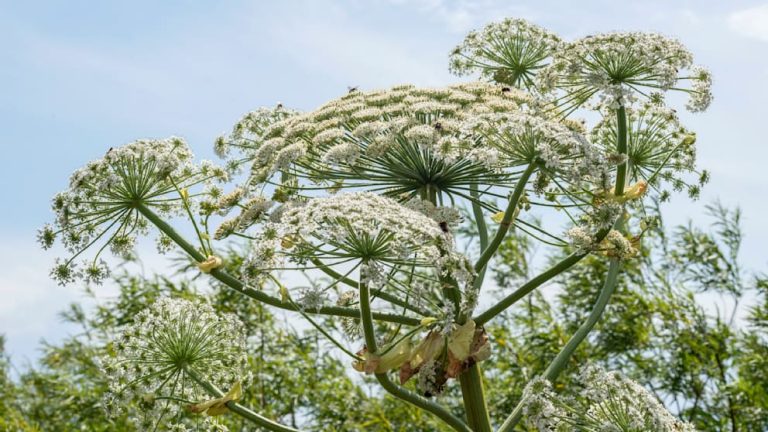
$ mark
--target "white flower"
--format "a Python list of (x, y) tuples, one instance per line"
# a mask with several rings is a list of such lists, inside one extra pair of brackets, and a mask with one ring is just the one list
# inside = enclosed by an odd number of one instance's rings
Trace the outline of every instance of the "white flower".
[(464, 125), (462, 132), (468, 142), (476, 142), (481, 138), (483, 145), (479, 148), (490, 147), (497, 151), (492, 156), (474, 151), (466, 152), (466, 157), (500, 158), (503, 166), (523, 166), (531, 164), (543, 164), (549, 173), (557, 174), (571, 183), (583, 183), (596, 182), (604, 177), (609, 167), (600, 150), (580, 134), (561, 122), (523, 112), (478, 115)]
[(534, 88), (534, 80), (536, 72), (547, 63), (549, 56), (561, 43), (560, 39), (554, 34), (538, 26), (521, 19), (507, 18), (501, 21), (489, 24), (480, 31), (473, 31), (468, 34), (461, 45), (455, 47), (450, 56), (449, 70), (456, 75), (466, 75), (478, 71), (482, 77), (504, 84), (526, 88)]
[(131, 404), (140, 406), (140, 411), (133, 419), (139, 428), (149, 430), (160, 422), (174, 424), (186, 409), (167, 399), (198, 401), (211, 398), (201, 385), (200, 379), (221, 388), (229, 388), (237, 381), (248, 382), (246, 344), (243, 324), (233, 315), (217, 315), (211, 306), (202, 302), (179, 299), (163, 298), (138, 314), (133, 321), (111, 345), (111, 353), (102, 359), (104, 375), (109, 381), (109, 388), (118, 410), (127, 409)]
[(246, 159), (252, 163), (250, 185), (274, 182), (277, 172), (281, 173), (281, 181), (299, 182), (290, 186), (298, 193), (305, 187), (316, 189), (318, 179), (333, 188), (401, 189), (414, 195), (426, 187), (444, 188), (445, 192), (462, 194), (470, 183), (499, 183), (500, 174), (496, 170), (494, 152), (473, 147), (472, 151), (479, 159), (483, 154), (492, 160), (481, 166), (456, 159), (455, 155), (438, 149), (457, 135), (463, 121), (476, 114), (516, 111), (535, 99), (519, 89), (511, 89), (488, 83), (468, 83), (442, 88), (422, 88), (403, 86), (369, 92), (355, 91), (329, 102), (312, 112), (288, 116), (271, 124), (249, 140), (239, 142)]
[(559, 431), (563, 430), (576, 431), (679, 432), (695, 432), (693, 425), (682, 421), (670, 414), (654, 395), (636, 382), (616, 372), (608, 372), (597, 366), (588, 365), (581, 369), (579, 380), (582, 390), (574, 397), (562, 397), (554, 394), (548, 381), (542, 378), (537, 378), (531, 381), (524, 391), (524, 410), (529, 424), (541, 431)]
[[(192, 163), (193, 155), (184, 140), (174, 137), (160, 140), (140, 140), (109, 150), (102, 158), (92, 161), (71, 175), (69, 189), (54, 196), (52, 207), (56, 215), (55, 224), (46, 226), (37, 236), (44, 248), (50, 247), (58, 236), (72, 257), (67, 260), (70, 264), (73, 259), (98, 242), (103, 242), (92, 262), (97, 262), (101, 252), (108, 247), (116, 256), (130, 257), (137, 237), (148, 233), (148, 223), (137, 207), (141, 205), (160, 215), (176, 215), (183, 209), (183, 202), (194, 206), (194, 201), (190, 199), (188, 189), (202, 183), (226, 180), (228, 175), (223, 169), (205, 162), (196, 165)], [(60, 263), (54, 273), (60, 282), (71, 282), (73, 276), (87, 276), (89, 272), (83, 273), (63, 272), (66, 263)], [(90, 272), (93, 280), (95, 272)]]
[[(566, 88), (570, 94), (582, 94), (572, 101), (577, 105), (584, 102), (593, 94), (598, 93), (602, 98), (601, 104), (615, 108), (620, 106), (628, 107), (636, 97), (647, 93), (642, 88), (652, 91), (678, 90), (679, 82), (688, 79), (693, 80), (693, 89), (687, 90), (692, 96), (687, 108), (693, 111), (703, 111), (708, 106), (711, 96), (709, 89), (711, 82), (708, 74), (702, 73), (702, 69), (692, 68), (693, 55), (677, 40), (653, 33), (628, 32), (601, 34), (585, 37), (561, 46), (553, 56), (553, 60), (538, 76), (538, 86), (545, 91), (559, 87)], [(684, 70), (690, 70), (694, 77), (685, 77)]]

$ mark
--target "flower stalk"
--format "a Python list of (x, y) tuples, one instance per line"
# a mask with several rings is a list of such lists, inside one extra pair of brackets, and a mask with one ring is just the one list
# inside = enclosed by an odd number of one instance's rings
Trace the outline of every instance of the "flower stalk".
[[(297, 307), (293, 304), (267, 294), (263, 292), (246, 286), (239, 280), (220, 268), (211, 270), (210, 275), (230, 288), (256, 300), (272, 306), (291, 311), (296, 311)], [(170, 238), (189, 255), (198, 262), (202, 262), (207, 259), (204, 255), (188, 242), (174, 229), (166, 222), (144, 205), (138, 203), (135, 208), (161, 231)], [(342, 317), (359, 318), (361, 314), (356, 309), (337, 306), (324, 306), (310, 312), (325, 315), (329, 315)], [(391, 322), (405, 325), (416, 326), (420, 324), (420, 320), (398, 314), (375, 312), (373, 315), (375, 319), (386, 322)]]
[[(224, 405), (232, 412), (258, 426), (270, 431), (277, 432), (301, 432), (297, 429), (286, 426), (269, 419), (234, 401), (229, 401)], [(206, 380), (198, 373), (191, 369), (187, 368), (184, 372), (188, 375), (199, 385), (203, 388), (213, 397), (220, 398), (224, 396), (224, 392), (211, 383)]]

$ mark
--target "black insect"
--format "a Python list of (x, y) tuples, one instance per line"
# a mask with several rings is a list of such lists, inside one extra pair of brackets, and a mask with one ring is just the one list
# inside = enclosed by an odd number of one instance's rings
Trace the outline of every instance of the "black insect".
[(436, 122), (434, 125), (434, 127), (437, 131), (441, 131), (443, 128), (442, 124), (440, 122)]
[(501, 88), (502, 93), (506, 93), (511, 91), (511, 89), (512, 88), (504, 86), (506, 87), (502, 87), (502, 90)]
[(352, 93), (358, 91), (359, 86), (348, 86), (347, 89), (348, 89), (348, 93)]
[(277, 106), (276, 107), (278, 110), (283, 109), (283, 104), (281, 103), (277, 103)]
[(449, 232), (449, 228), (447, 222), (443, 221), (442, 220), (439, 224), (440, 228), (444, 233), (448, 233)]

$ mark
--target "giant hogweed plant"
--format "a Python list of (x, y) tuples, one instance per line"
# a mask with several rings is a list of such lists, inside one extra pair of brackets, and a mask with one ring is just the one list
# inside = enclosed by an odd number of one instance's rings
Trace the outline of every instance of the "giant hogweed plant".
[[(244, 298), (297, 314), (325, 336), (359, 373), (370, 375), (392, 396), (427, 411), (456, 431), (512, 431), (526, 413), (529, 424), (541, 430), (692, 431), (692, 427), (673, 418), (649, 392), (619, 374), (585, 366), (582, 390), (577, 398), (560, 398), (551, 385), (603, 314), (627, 260), (631, 260), (653, 220), (645, 215), (645, 199), (670, 199), (672, 191), (685, 190), (695, 198), (708, 175), (695, 167), (695, 135), (682, 126), (676, 112), (665, 104), (665, 92), (688, 93), (688, 111), (705, 111), (711, 100), (709, 72), (692, 64), (692, 55), (676, 40), (648, 33), (615, 33), (590, 36), (570, 42), (523, 20), (507, 19), (470, 33), (450, 55), (450, 70), (459, 75), (479, 75), (482, 80), (433, 89), (404, 85), (376, 91), (353, 90), (313, 111), (299, 114), (280, 105), (248, 113), (214, 147), (224, 164), (196, 163), (184, 139), (140, 140), (111, 150), (72, 175), (68, 189), (54, 197), (55, 222), (39, 231), (44, 248), (60, 239), (71, 256), (56, 263), (51, 275), (62, 284), (81, 279), (97, 283), (110, 272), (102, 256), (108, 249), (119, 256), (131, 255), (137, 237), (156, 230), (159, 251), (178, 248), (197, 264), (195, 268)], [(231, 316), (219, 316), (203, 301), (163, 300), (136, 316), (101, 361), (112, 383), (106, 408), (121, 411), (128, 403), (141, 408), (135, 420), (141, 428), (217, 427), (217, 415), (237, 415), (266, 430), (295, 431), (238, 403), (243, 388), (252, 382), (245, 360), (242, 322)], [(498, 315), (592, 253), (610, 263), (590, 314), (541, 375), (533, 380), (512, 413), (488, 413), (481, 364), (494, 353), (485, 329)], [(484, 285), (500, 246), (511, 229), (548, 248), (572, 251), (566, 257), (518, 286), (500, 286), (502, 297), (489, 296)], [(244, 242), (250, 254), (236, 272), (225, 271), (222, 253), (231, 242)], [(442, 406), (439, 395), (449, 386), (460, 386), (464, 416)], [(584, 117), (599, 119), (588, 125)]]

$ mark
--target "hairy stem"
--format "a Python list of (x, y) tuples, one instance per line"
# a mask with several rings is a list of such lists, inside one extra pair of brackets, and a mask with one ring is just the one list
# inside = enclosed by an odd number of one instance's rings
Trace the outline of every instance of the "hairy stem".
[[(613, 259), (610, 264), (605, 282), (599, 294), (598, 298), (585, 322), (581, 325), (568, 342), (549, 365), (543, 375), (543, 377), (550, 381), (555, 380), (559, 374), (565, 367), (569, 359), (580, 344), (589, 334), (602, 315), (606, 306), (616, 287), (621, 264), (621, 260)], [(527, 400), (521, 400), (499, 429), (498, 432), (510, 432), (518, 424), (522, 417), (522, 410)]]
[(527, 282), (515, 291), (508, 295), (479, 315), (474, 318), (475, 323), (479, 326), (484, 324), (505, 310), (532, 291), (569, 268), (586, 256), (585, 254), (572, 254), (567, 257), (552, 267)]
[[(479, 202), (479, 195), (477, 187), (477, 184), (473, 183), (470, 186), (470, 193), (473, 198), (472, 205), (473, 214), (478, 231), (480, 247), (480, 250), (486, 250), (488, 243), (488, 232), (482, 208)], [(485, 265), (482, 270), (478, 271), (475, 279), (473, 282), (473, 287), (477, 292), (481, 289), (484, 279), (486, 271)]]
[[(297, 311), (296, 307), (290, 303), (269, 295), (262, 291), (248, 287), (239, 280), (221, 269), (212, 269), (210, 275), (232, 289), (263, 303), (286, 310)], [(136, 203), (136, 209), (161, 231), (171, 239), (197, 262), (201, 262), (206, 259), (201, 252), (188, 242), (166, 222), (148, 208), (140, 203)], [(346, 317), (359, 318), (360, 314), (357, 309), (337, 306), (324, 306), (316, 310), (308, 311), (316, 314)], [(382, 313), (373, 313), (373, 318), (377, 320), (413, 326), (419, 325), (421, 320), (396, 314)]]

